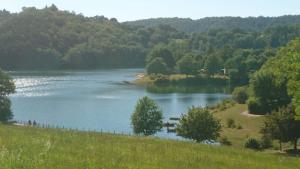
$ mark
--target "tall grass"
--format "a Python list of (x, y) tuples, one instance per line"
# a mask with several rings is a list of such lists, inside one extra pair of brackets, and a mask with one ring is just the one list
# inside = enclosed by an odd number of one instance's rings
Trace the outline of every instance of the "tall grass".
[(89, 132), (80, 132), (51, 129), (43, 129), (37, 128), (0, 125), (0, 168), (5, 169), (99, 169), (182, 169), (233, 169), (237, 168), (250, 169), (293, 169), (300, 166), (300, 159), (289, 157), (272, 155), (248, 150), (225, 147), (202, 145), (194, 143), (164, 140), (153, 138), (123, 136), (108, 134), (104, 134)]

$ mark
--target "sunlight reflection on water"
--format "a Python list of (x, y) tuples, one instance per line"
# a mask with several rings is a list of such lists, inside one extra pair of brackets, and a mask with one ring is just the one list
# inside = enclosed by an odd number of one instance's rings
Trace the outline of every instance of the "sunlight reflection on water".
[[(40, 123), (77, 129), (85, 129), (109, 131), (110, 132), (127, 133), (132, 132), (130, 124), (130, 117), (133, 110), (138, 99), (144, 96), (148, 96), (155, 100), (164, 112), (165, 121), (170, 117), (178, 117), (187, 110), (190, 106), (204, 106), (214, 104), (230, 96), (224, 92), (216, 93), (206, 93), (201, 90), (201, 92), (191, 93), (181, 93), (177, 92), (165, 93), (152, 93), (145, 88), (133, 85), (124, 84), (123, 81), (129, 81), (134, 80), (136, 75), (145, 71), (142, 69), (119, 69), (117, 70), (81, 71), (32, 72), (14, 72), (12, 73), (16, 86), (16, 93), (11, 96), (12, 104), (15, 120), (23, 120), (21, 121), (35, 120)], [(158, 136), (172, 138), (177, 138), (175, 134), (168, 134), (164, 131), (158, 134)]]

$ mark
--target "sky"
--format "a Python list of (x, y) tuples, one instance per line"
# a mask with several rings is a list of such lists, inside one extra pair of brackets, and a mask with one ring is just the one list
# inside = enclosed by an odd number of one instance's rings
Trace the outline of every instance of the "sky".
[(300, 14), (300, 0), (0, 0), (0, 9), (5, 9), (14, 12), (18, 12), (22, 10), (22, 7), (31, 7), (42, 8), (48, 5), (55, 4), (59, 9), (73, 11), (77, 13), (81, 13), (87, 16), (103, 15), (109, 18), (116, 18), (120, 21), (129, 21), (143, 19), (163, 17), (174, 17), (198, 19), (203, 17), (220, 16), (239, 16), (243, 17), (254, 16), (270, 16), (293, 15)]

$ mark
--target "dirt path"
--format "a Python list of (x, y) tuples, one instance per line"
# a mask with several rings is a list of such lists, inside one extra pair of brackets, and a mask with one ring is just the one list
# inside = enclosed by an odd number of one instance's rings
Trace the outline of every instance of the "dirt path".
[(248, 111), (244, 111), (243, 113), (242, 111), (242, 115), (244, 115), (250, 117), (262, 117), (264, 115), (262, 115), (249, 114), (249, 112)]

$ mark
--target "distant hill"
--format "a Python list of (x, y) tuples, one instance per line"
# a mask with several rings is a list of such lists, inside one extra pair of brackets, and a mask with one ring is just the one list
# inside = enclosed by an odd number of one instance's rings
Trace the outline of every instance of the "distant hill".
[(190, 19), (186, 18), (166, 18), (148, 19), (126, 22), (125, 23), (130, 25), (150, 27), (155, 27), (159, 25), (169, 25), (177, 29), (177, 30), (191, 33), (192, 32), (205, 32), (211, 29), (234, 29), (236, 28), (248, 31), (262, 31), (270, 27), (290, 25), (300, 24), (300, 15), (285, 15), (287, 16), (273, 17), (249, 17), (245, 18), (239, 17), (209, 17), (201, 19), (195, 20)]
[(78, 14), (66, 11), (59, 10), (55, 5), (41, 9), (30, 7), (23, 8), (21, 12), (17, 13), (12, 13), (4, 10), (0, 11), (0, 67), (7, 70), (24, 69), (57, 69), (61, 68), (84, 69), (109, 68), (132, 67), (143, 67), (148, 50), (154, 45), (160, 43), (168, 43), (171, 39), (184, 38), (184, 34), (175, 30), (169, 26), (162, 26), (154, 28), (139, 28), (132, 26), (121, 24), (115, 19), (109, 19), (102, 16), (88, 17)]

